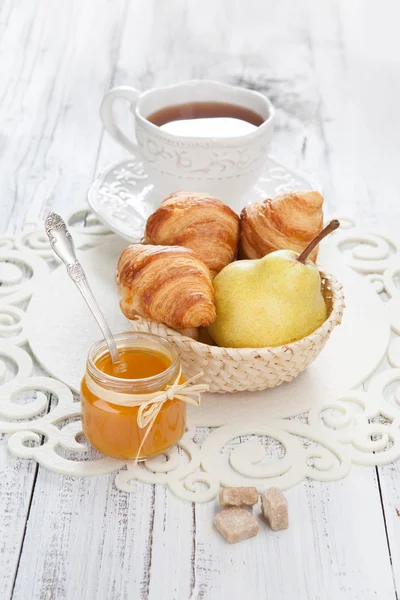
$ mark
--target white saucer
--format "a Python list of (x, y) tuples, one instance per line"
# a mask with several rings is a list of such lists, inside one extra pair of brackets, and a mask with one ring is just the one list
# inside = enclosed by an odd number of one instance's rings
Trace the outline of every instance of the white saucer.
[[(92, 210), (105, 225), (131, 242), (138, 242), (142, 238), (146, 220), (163, 199), (149, 179), (140, 160), (132, 154), (130, 158), (119, 162), (106, 169), (96, 178), (88, 192), (88, 201)], [(268, 156), (264, 170), (257, 182), (243, 200), (243, 208), (246, 204), (289, 191), (297, 191), (301, 189), (315, 189), (315, 185), (311, 183), (301, 176), (291, 171)]]

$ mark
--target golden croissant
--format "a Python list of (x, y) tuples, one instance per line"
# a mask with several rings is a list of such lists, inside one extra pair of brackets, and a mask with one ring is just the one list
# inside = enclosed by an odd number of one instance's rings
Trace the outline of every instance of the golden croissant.
[(218, 199), (203, 193), (179, 191), (172, 194), (164, 200), (158, 208), (148, 219), (145, 231), (145, 242), (150, 244), (173, 245), (183, 246), (194, 250), (209, 268), (213, 277), (227, 265), (236, 258), (239, 239), (239, 218), (235, 212)]
[[(306, 191), (308, 192), (290, 193), (280, 195), (272, 199), (267, 199), (260, 203), (256, 202), (244, 208), (241, 214), (241, 229), (240, 252), (241, 257), (251, 259), (260, 258), (276, 250), (283, 249), (290, 249), (301, 253), (320, 231), (323, 225), (323, 214), (322, 210), (323, 198), (317, 191)], [(318, 249), (317, 247), (310, 255), (311, 260), (316, 261)]]
[(117, 268), (117, 281), (121, 296), (120, 305), (122, 311), (128, 319), (133, 319), (138, 315), (166, 324), (175, 329), (184, 329), (210, 325), (216, 318), (213, 287), (208, 267), (191, 250), (177, 246), (159, 246), (137, 244), (127, 247), (121, 254)]

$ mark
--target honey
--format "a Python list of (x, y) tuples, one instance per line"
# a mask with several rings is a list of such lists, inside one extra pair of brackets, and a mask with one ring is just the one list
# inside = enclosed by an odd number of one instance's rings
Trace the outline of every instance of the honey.
[[(137, 422), (139, 407), (119, 405), (119, 399), (131, 394), (144, 394), (164, 391), (167, 387), (175, 382), (180, 373), (180, 363), (176, 352), (168, 342), (151, 334), (132, 332), (115, 336), (121, 359), (121, 363), (113, 364), (104, 342), (97, 343), (89, 353), (86, 373), (81, 386), (82, 420), (84, 433), (89, 442), (97, 449), (109, 456), (126, 459), (144, 459), (158, 455), (174, 445), (184, 433), (186, 412), (186, 404), (176, 398), (166, 401), (162, 406), (150, 430), (140, 428)], [(147, 432), (147, 436), (142, 447), (140, 446)], [(181, 375), (180, 382), (184, 381)]]
[(136, 350), (128, 350), (119, 351), (121, 362), (116, 364), (112, 363), (110, 354), (107, 354), (99, 359), (95, 364), (99, 370), (108, 375), (124, 379), (140, 379), (154, 376), (159, 374), (166, 370), (172, 363), (166, 356), (156, 352), (149, 352), (142, 349)]

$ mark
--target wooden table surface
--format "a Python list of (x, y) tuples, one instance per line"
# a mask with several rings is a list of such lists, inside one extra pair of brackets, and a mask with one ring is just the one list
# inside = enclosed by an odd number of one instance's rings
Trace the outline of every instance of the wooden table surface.
[[(98, 110), (103, 95), (113, 84), (130, 84), (141, 89), (194, 77), (216, 79), (257, 89), (269, 95), (278, 110), (271, 153), (289, 167), (310, 173), (322, 184), (328, 211), (354, 216), (362, 227), (388, 231), (398, 239), (400, 220), (399, 168), (400, 162), (400, 6), (397, 0), (366, 2), (362, 0), (201, 0), (75, 0), (1, 0), (0, 5), (0, 232), (18, 232), (25, 219), (43, 217), (51, 207), (63, 214), (84, 204), (87, 190), (96, 173), (108, 163), (126, 155), (102, 130)], [(11, 457), (3, 438), (0, 449), (0, 599), (112, 600), (131, 599), (172, 600), (205, 599), (316, 600), (361, 599), (395, 600), (400, 587), (400, 464), (379, 468), (355, 468), (345, 480), (331, 484), (306, 482), (288, 491), (291, 514), (290, 530), (275, 535), (263, 527), (257, 540), (229, 546), (216, 535), (211, 526), (215, 505), (186, 505), (162, 488), (139, 484), (135, 494), (120, 493), (113, 485), (113, 476), (82, 479), (56, 475), (32, 462)]]

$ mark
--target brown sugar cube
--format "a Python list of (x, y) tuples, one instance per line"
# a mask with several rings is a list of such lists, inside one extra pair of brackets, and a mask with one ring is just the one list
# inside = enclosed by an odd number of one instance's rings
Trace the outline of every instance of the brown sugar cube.
[(252, 506), (258, 503), (258, 490), (254, 487), (236, 487), (232, 488), (225, 488), (220, 491), (219, 496), (219, 503), (222, 508), (225, 508), (231, 506)]
[(214, 522), (216, 528), (228, 543), (236, 543), (258, 535), (259, 525), (249, 511), (240, 507), (232, 507), (223, 510), (216, 515)]
[(269, 488), (261, 497), (261, 502), (262, 514), (272, 529), (276, 531), (288, 528), (288, 505), (287, 500), (280, 490), (277, 488)]

